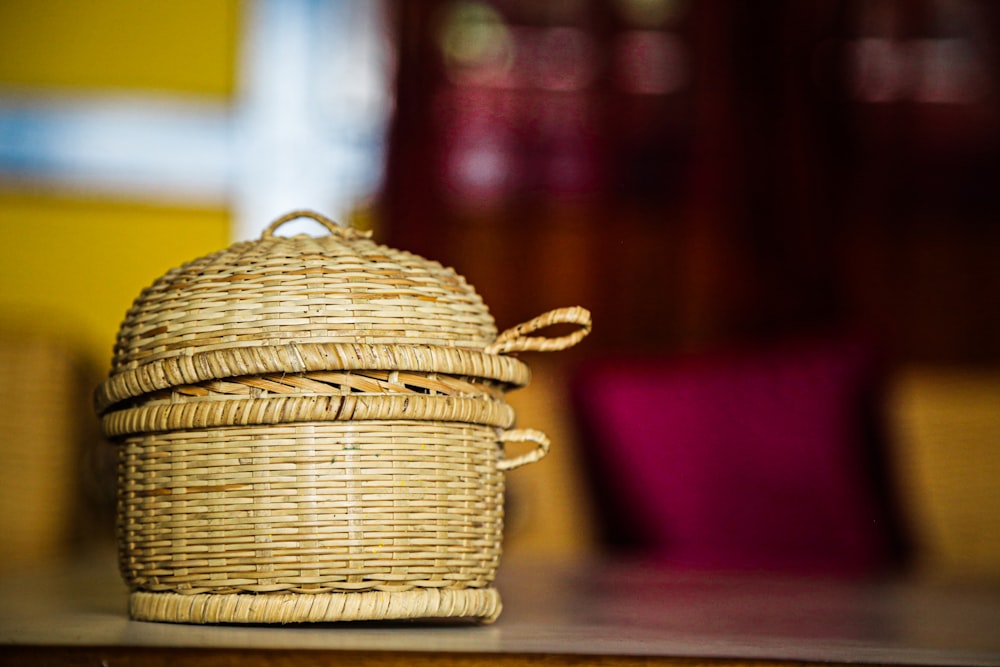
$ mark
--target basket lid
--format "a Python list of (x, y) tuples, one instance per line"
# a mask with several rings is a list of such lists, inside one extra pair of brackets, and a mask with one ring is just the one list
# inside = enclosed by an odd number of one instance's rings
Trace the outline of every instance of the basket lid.
[[(557, 309), (498, 334), (493, 317), (479, 295), (456, 271), (423, 257), (375, 243), (368, 233), (340, 225), (312, 211), (294, 211), (274, 221), (256, 241), (240, 242), (169, 271), (138, 295), (118, 331), (110, 377), (95, 391), (95, 406), (100, 413), (117, 404), (158, 390), (210, 380), (267, 373), (299, 373), (324, 370), (399, 370), (454, 374), (488, 379), (514, 386), (526, 385), (531, 375), (525, 364), (507, 355), (522, 351), (554, 351), (574, 345), (590, 331), (590, 313), (579, 307)], [(274, 233), (283, 223), (302, 217), (315, 219), (330, 231), (327, 236), (278, 236)], [(578, 326), (571, 334), (553, 338), (528, 335), (555, 322)]]
[[(258, 240), (238, 243), (169, 271), (147, 288), (135, 300), (119, 330), (112, 365), (113, 374), (155, 361), (220, 349), (314, 343), (344, 343), (429, 345), (481, 350), (497, 338), (495, 322), (479, 295), (457, 272), (431, 260), (373, 242), (368, 233), (340, 225), (311, 211), (295, 211), (274, 221)], [(328, 229), (330, 235), (282, 237), (273, 233), (284, 223), (300, 217), (311, 217)]]

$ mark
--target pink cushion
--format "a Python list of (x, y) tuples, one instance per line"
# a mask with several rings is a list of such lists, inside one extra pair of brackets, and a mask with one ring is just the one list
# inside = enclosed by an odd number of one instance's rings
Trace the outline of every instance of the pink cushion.
[(873, 366), (864, 346), (848, 342), (815, 342), (760, 352), (725, 355), (682, 361), (656, 360), (608, 361), (581, 371), (574, 388), (575, 402), (610, 532), (655, 557), (680, 565), (713, 568), (758, 568), (852, 573), (879, 570), (894, 561), (895, 529), (882, 480), (879, 453), (871, 439), (866, 416), (872, 412)]

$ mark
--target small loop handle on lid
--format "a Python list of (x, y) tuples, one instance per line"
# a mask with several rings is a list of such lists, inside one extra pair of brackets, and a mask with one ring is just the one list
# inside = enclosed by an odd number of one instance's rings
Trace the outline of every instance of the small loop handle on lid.
[[(575, 345), (590, 333), (592, 327), (591, 314), (587, 309), (575, 306), (550, 311), (502, 332), (493, 343), (485, 348), (486, 353), (499, 354), (521, 351), (560, 351)], [(564, 323), (575, 324), (579, 327), (570, 333), (559, 337), (531, 336), (529, 334), (552, 325)]]
[(290, 211), (275, 220), (263, 231), (261, 239), (270, 239), (274, 237), (274, 233), (279, 227), (288, 222), (301, 218), (309, 218), (319, 223), (332, 234), (340, 236), (355, 235), (369, 236), (370, 234), (362, 232), (350, 226), (340, 224), (332, 219), (317, 212), (305, 209)]
[(498, 462), (498, 469), (504, 473), (530, 463), (535, 462), (545, 457), (549, 451), (551, 443), (547, 435), (534, 429), (513, 429), (499, 433), (498, 439), (501, 444), (512, 442), (522, 443), (526, 442), (537, 445), (527, 452), (513, 458), (506, 458), (506, 452)]

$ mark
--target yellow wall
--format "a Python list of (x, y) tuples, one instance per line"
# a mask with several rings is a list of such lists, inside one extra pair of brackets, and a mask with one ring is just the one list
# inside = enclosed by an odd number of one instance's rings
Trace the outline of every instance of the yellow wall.
[[(0, 246), (7, 257), (0, 264), (0, 328), (54, 332), (104, 370), (108, 367), (115, 330), (138, 291), (171, 267), (229, 244), (229, 213), (223, 209), (208, 210), (179, 201), (169, 206), (156, 206), (122, 196), (118, 199), (60, 192), (57, 185), (25, 183), (22, 178), (4, 180), (0, 172)], [(234, 89), (240, 3), (236, 0), (172, 0), (161, 2), (137, 2), (130, 0), (3, 0), (0, 4), (0, 97), (28, 93), (41, 103), (58, 104), (59, 94), (108, 95), (206, 95), (225, 99)]]
[[(0, 533), (8, 537), (0, 548), (0, 567), (57, 556), (70, 545), (72, 535), (110, 535), (108, 458), (111, 450), (96, 440), (96, 419), (90, 408), (90, 393), (109, 369), (116, 331), (133, 299), (145, 286), (174, 266), (227, 246), (230, 238), (230, 214), (221, 205), (215, 210), (180, 200), (162, 206), (129, 196), (64, 190), (57, 182), (31, 179), (32, 174), (0, 171), (0, 388), (0, 416), (6, 426), (0, 440)], [(235, 0), (0, 0), (0, 98), (53, 106), (67, 95), (91, 98), (199, 96), (225, 101), (233, 96), (241, 4)]]
[(77, 347), (101, 370), (108, 370), (115, 333), (126, 311), (141, 289), (172, 267), (228, 245), (229, 228), (228, 215), (223, 211), (153, 207), (119, 202), (8, 194), (0, 194), (0, 245), (7, 257), (0, 265), (0, 326), (46, 334), (54, 334)]
[(0, 8), (0, 85), (57, 86), (77, 89), (118, 88), (157, 89), (190, 93), (227, 94), (233, 90), (239, 3), (235, 0), (161, 0), (150, 2), (126, 0), (2, 0)]

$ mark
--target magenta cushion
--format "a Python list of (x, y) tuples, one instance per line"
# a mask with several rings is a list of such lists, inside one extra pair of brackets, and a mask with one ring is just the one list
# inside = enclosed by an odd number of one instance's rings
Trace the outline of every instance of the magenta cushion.
[(611, 531), (645, 553), (674, 564), (710, 568), (748, 568), (855, 573), (882, 569), (897, 559), (896, 533), (878, 442), (870, 437), (874, 390), (872, 357), (863, 345), (842, 341), (820, 341), (773, 349), (683, 360), (613, 360), (588, 367), (575, 378), (574, 398), (596, 488)]

